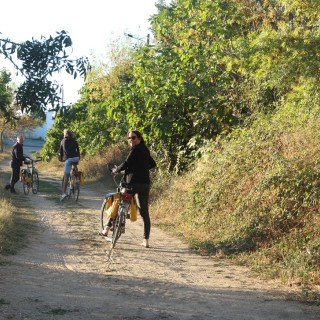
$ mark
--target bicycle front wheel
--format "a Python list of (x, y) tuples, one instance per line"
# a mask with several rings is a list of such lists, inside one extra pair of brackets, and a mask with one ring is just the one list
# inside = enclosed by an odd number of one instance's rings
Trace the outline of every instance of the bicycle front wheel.
[(32, 190), (33, 194), (36, 194), (38, 192), (39, 186), (39, 179), (38, 174), (35, 170), (32, 174)]
[(72, 188), (72, 196), (74, 201), (78, 201), (80, 190), (80, 180), (79, 176), (76, 176), (75, 182), (73, 187)]
[(116, 243), (120, 237), (122, 232), (122, 227), (124, 226), (125, 220), (124, 222), (125, 218), (124, 215), (121, 215), (121, 210), (124, 210), (121, 208), (119, 208), (118, 213), (115, 219), (114, 224), (114, 229), (112, 237), (111, 246), (112, 250), (114, 248)]
[[(67, 196), (70, 197), (71, 193), (72, 193), (72, 189), (70, 189), (70, 176), (69, 178), (66, 191)], [(62, 182), (62, 191), (63, 193), (64, 181), (64, 177), (63, 175)]]
[(27, 174), (23, 173), (23, 190), (25, 195), (28, 195), (29, 193), (29, 189), (27, 181), (26, 175)]

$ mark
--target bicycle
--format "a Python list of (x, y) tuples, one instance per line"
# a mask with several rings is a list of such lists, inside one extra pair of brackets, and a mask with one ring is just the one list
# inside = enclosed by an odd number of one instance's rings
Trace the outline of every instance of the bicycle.
[[(117, 193), (107, 193), (101, 207), (100, 218), (100, 235), (106, 236), (102, 233), (104, 231), (109, 221), (111, 221), (111, 227), (109, 231), (113, 235), (110, 237), (106, 235), (107, 240), (111, 242), (111, 249), (114, 248), (121, 235), (125, 233), (125, 229), (126, 219), (130, 218), (129, 211), (133, 195), (126, 192), (127, 191), (133, 190), (132, 184), (127, 183), (123, 182), (124, 177), (123, 173), (121, 179), (118, 184), (115, 176), (113, 177), (114, 181), (117, 186)], [(118, 206), (115, 215), (115, 217), (111, 217), (108, 211), (108, 202), (111, 197), (115, 197), (117, 194)], [(113, 165), (108, 165), (109, 172), (112, 172)]]
[(37, 159), (33, 159), (29, 157), (25, 157), (25, 161), (24, 162), (27, 166), (27, 168), (21, 170), (21, 178), (23, 185), (23, 190), (25, 195), (29, 195), (29, 190), (32, 189), (33, 195), (37, 193), (39, 189), (39, 175), (37, 170), (34, 165), (37, 162), (42, 160), (41, 156), (36, 158)]
[[(77, 168), (78, 162), (73, 162), (71, 163), (72, 167), (72, 170), (68, 180), (69, 180), (68, 183), (66, 193), (69, 198), (72, 196), (72, 197), (75, 202), (78, 201), (80, 190), (80, 180), (81, 172), (77, 170)], [(63, 190), (64, 182), (64, 177), (63, 175), (62, 182), (62, 188)]]

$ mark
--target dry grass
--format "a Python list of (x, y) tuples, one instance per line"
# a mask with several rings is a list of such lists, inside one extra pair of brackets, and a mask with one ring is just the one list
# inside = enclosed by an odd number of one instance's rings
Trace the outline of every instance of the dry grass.
[[(5, 256), (17, 253), (18, 250), (26, 245), (27, 239), (27, 235), (28, 233), (24, 230), (31, 230), (36, 227), (33, 213), (29, 211), (25, 204), (21, 208), (21, 203), (16, 197), (11, 197), (10, 193), (4, 193), (3, 190), (0, 190), (0, 264), (5, 262)], [(1, 185), (3, 185), (3, 181), (1, 178), (0, 181)]]
[(315, 290), (320, 283), (320, 248), (318, 240), (320, 236), (319, 218), (320, 214), (320, 163), (319, 159), (320, 149), (320, 118), (307, 117), (302, 110), (303, 120), (298, 121), (296, 116), (275, 117), (275, 121), (268, 119), (259, 119), (254, 129), (242, 130), (212, 146), (207, 157), (200, 160), (195, 170), (186, 174), (182, 177), (174, 178), (165, 183), (151, 207), (151, 214), (157, 224), (188, 240), (192, 247), (203, 252), (232, 258), (241, 263), (245, 262), (261, 275), (281, 279), (285, 282), (300, 283), (302, 287), (313, 286)]
[(100, 154), (95, 156), (88, 159), (84, 158), (80, 163), (81, 170), (85, 172), (85, 176), (91, 180), (96, 180), (105, 179), (105, 177), (109, 175), (109, 171), (107, 167), (108, 163), (119, 164), (123, 161), (129, 150), (127, 145), (123, 143), (119, 143), (104, 151)]

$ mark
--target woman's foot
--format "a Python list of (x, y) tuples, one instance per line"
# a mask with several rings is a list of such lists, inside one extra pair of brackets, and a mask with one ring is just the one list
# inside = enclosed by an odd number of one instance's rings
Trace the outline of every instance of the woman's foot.
[(103, 230), (101, 231), (101, 235), (106, 236), (107, 236), (110, 229), (109, 225), (108, 227), (107, 227)]
[(149, 248), (149, 243), (148, 239), (144, 239), (142, 243), (141, 242), (141, 246), (143, 246), (147, 248)]

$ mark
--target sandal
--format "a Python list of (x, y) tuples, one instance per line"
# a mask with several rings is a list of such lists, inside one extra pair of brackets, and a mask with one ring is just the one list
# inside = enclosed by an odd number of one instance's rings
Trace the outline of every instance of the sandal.
[(107, 237), (108, 235), (108, 233), (110, 229), (110, 227), (107, 227), (107, 228), (103, 230), (100, 232), (99, 231), (99, 235), (101, 235)]
[(147, 248), (151, 247), (148, 245), (145, 244), (147, 243), (142, 242), (140, 245), (145, 247)]

